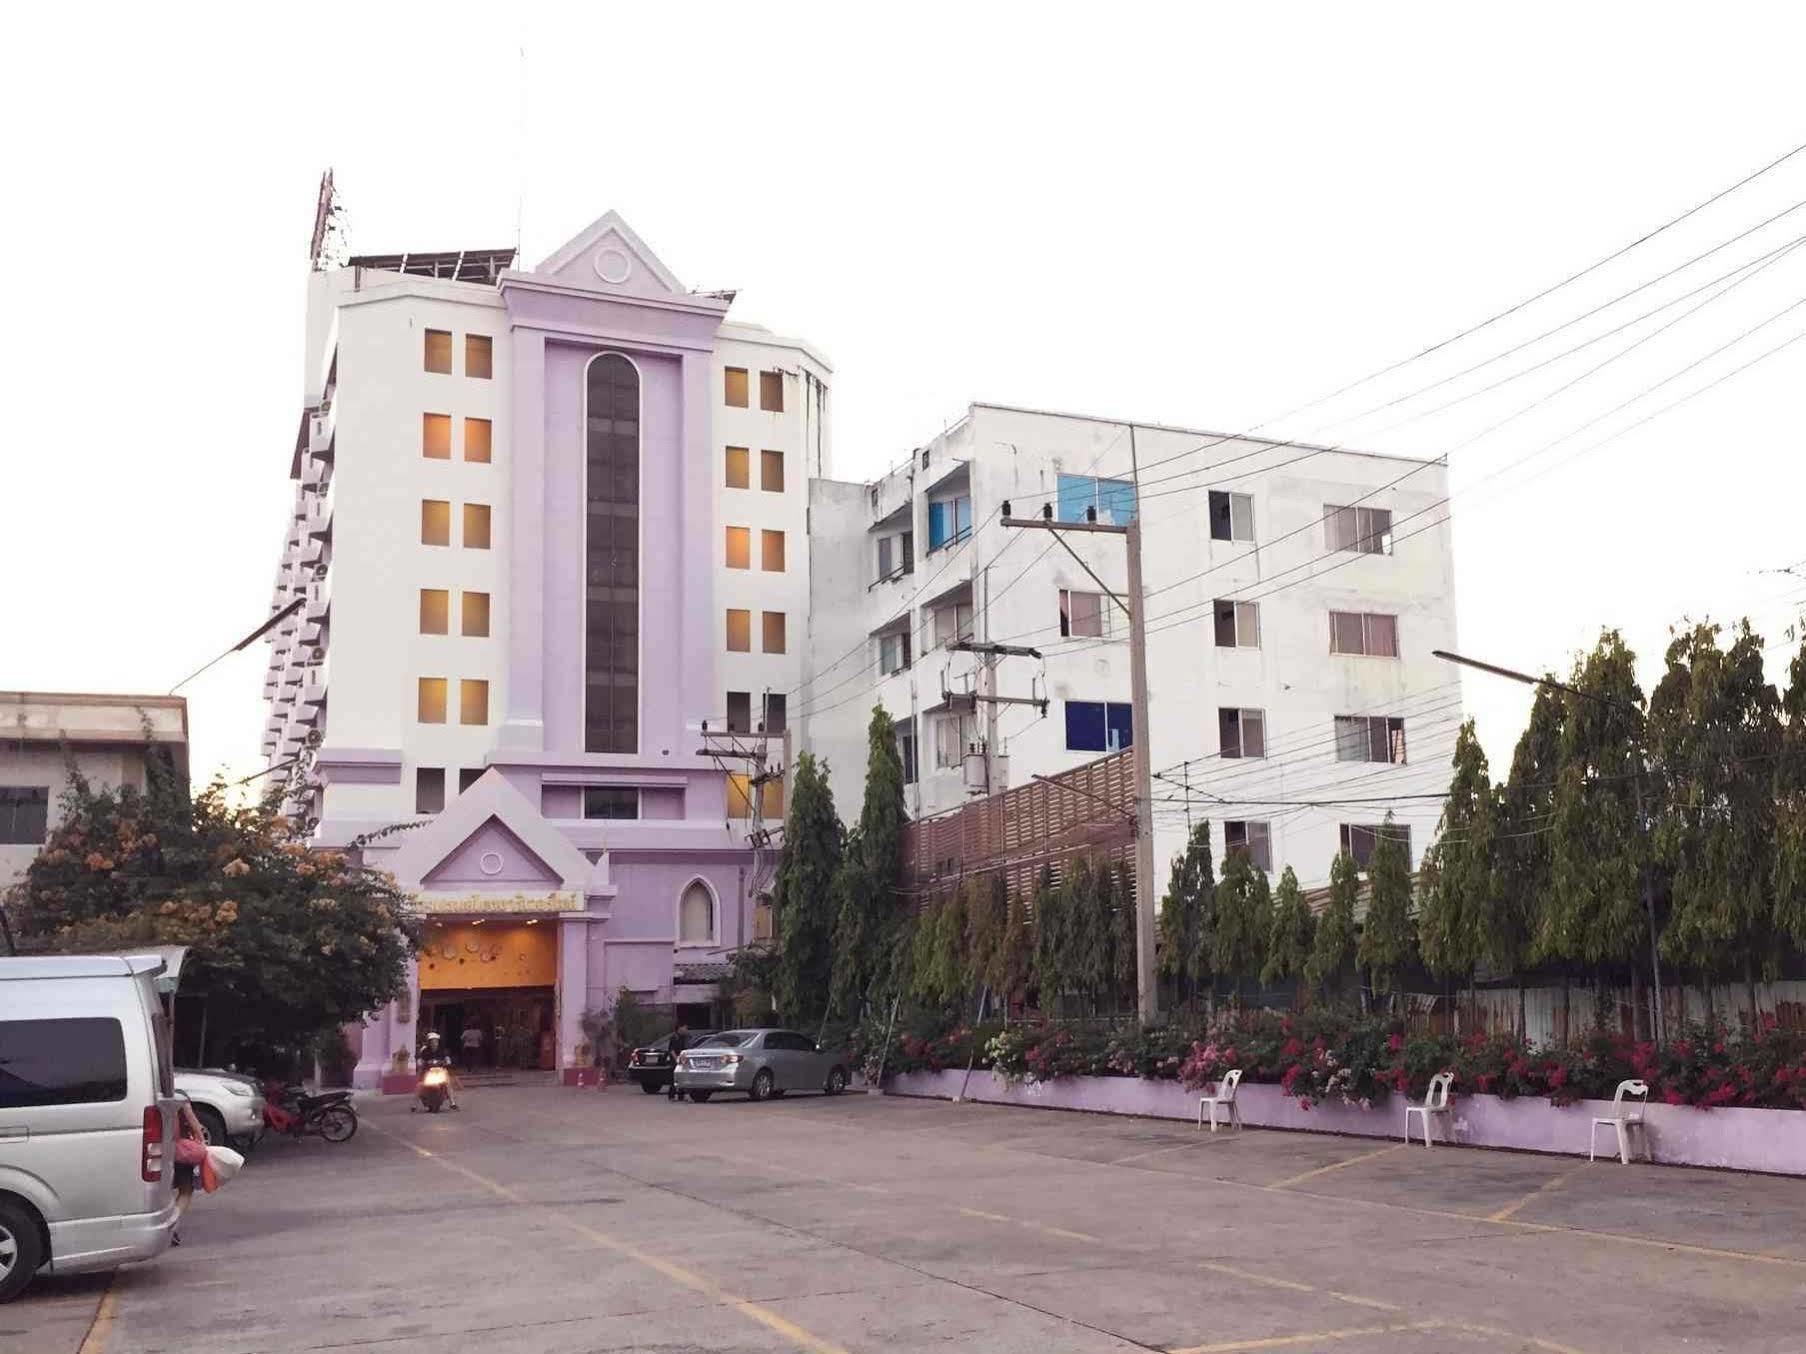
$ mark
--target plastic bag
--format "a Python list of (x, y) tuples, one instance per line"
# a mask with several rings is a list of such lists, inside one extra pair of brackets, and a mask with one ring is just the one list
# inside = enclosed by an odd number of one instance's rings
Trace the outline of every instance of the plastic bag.
[(189, 1166), (200, 1166), (205, 1161), (208, 1149), (202, 1141), (185, 1136), (177, 1138), (175, 1145), (175, 1158), (178, 1164)]
[(206, 1149), (206, 1156), (218, 1183), (222, 1184), (236, 1176), (242, 1167), (245, 1159), (242, 1154), (229, 1147), (221, 1146), (211, 1146)]

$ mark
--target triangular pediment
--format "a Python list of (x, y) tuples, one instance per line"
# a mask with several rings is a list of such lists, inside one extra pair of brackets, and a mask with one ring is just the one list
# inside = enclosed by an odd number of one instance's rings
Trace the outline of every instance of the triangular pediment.
[(560, 875), (498, 818), (490, 817), (423, 877), (422, 884), (433, 889), (500, 887), (515, 889), (558, 888), (562, 882)]
[(663, 297), (687, 294), (684, 286), (617, 213), (612, 209), (552, 254), (535, 269), (535, 273), (588, 289), (645, 297)]

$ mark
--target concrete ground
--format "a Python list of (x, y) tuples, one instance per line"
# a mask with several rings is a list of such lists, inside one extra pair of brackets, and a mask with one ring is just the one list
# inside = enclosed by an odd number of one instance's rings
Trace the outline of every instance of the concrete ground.
[(177, 1251), (112, 1279), (44, 1281), (0, 1313), (0, 1348), (11, 1354), (263, 1354), (301, 1350), (577, 1354), (581, 1351), (901, 1351), (959, 1348), (1006, 1354), (1064, 1351), (1336, 1351), (1340, 1354), (1501, 1354), (1505, 1351), (1799, 1351), (1806, 1347), (1806, 1181), (1254, 1131), (1213, 1135), (1172, 1123), (863, 1096), (671, 1105), (624, 1087), (605, 1092), (522, 1086), (470, 1089), (460, 1115), (411, 1115), (400, 1099), (372, 1102), (352, 1144), (269, 1142), (223, 1192), (198, 1202)]

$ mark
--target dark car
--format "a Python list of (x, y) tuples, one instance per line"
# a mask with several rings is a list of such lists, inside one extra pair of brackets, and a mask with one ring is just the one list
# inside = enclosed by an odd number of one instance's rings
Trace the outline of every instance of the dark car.
[[(669, 1051), (671, 1036), (667, 1035), (634, 1049), (629, 1057), (627, 1076), (638, 1084), (646, 1094), (655, 1094), (667, 1089), (672, 1079), (675, 1062)], [(690, 1045), (716, 1032), (706, 1029), (685, 1031)]]

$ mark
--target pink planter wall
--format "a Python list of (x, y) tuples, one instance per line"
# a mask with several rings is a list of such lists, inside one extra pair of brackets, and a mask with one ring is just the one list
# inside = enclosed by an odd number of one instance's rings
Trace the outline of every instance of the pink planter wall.
[[(1806, 1112), (1740, 1108), (1699, 1109), (1652, 1103), (1646, 1110), (1651, 1148), (1658, 1162), (1801, 1175), (1806, 1175)], [(1582, 1101), (1560, 1108), (1541, 1098), (1502, 1099), (1488, 1094), (1455, 1097), (1451, 1103), (1453, 1140), (1464, 1145), (1586, 1155), (1591, 1119), (1610, 1115), (1610, 1102)], [(964, 1093), (970, 1101), (1196, 1121), (1198, 1096), (1175, 1083), (1134, 1078), (1085, 1077), (1009, 1087), (985, 1070), (975, 1070)], [(1242, 1084), (1237, 1097), (1242, 1120), (1251, 1126), (1402, 1139), (1405, 1100), (1395, 1094), (1369, 1111), (1337, 1103), (1315, 1105), (1307, 1111), (1275, 1085)], [(958, 1096), (965, 1072), (901, 1074), (888, 1084), (887, 1093), (941, 1098)], [(1607, 1130), (1600, 1130), (1600, 1154), (1616, 1153), (1615, 1137)], [(1440, 1120), (1433, 1130), (1440, 1141), (1446, 1125)]]

